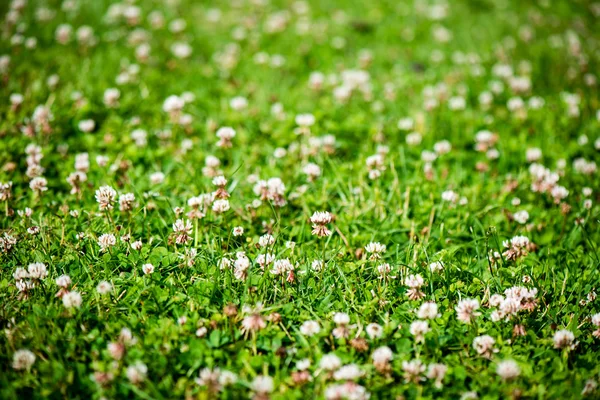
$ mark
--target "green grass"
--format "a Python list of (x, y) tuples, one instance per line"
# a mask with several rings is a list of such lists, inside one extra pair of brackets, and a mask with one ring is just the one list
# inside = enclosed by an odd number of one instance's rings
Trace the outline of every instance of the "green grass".
[[(598, 396), (600, 316), (595, 290), (600, 285), (599, 220), (600, 99), (596, 74), (599, 65), (598, 4), (587, 0), (530, 2), (478, 0), (446, 2), (258, 1), (210, 2), (141, 0), (135, 3), (140, 20), (127, 22), (113, 1), (30, 1), (21, 9), (18, 1), (1, 3), (0, 74), (0, 183), (13, 185), (0, 193), (0, 398), (270, 398), (274, 399), (335, 398), (335, 389), (349, 398), (400, 399), (510, 398), (565, 399)], [(188, 200), (203, 193), (202, 218), (193, 219), (189, 237), (178, 241), (172, 225), (193, 210)], [(514, 287), (526, 288), (533, 297), (517, 296), (511, 313), (498, 318), (496, 296)], [(438, 308), (422, 341), (413, 334), (420, 306), (434, 301)], [(214, 176), (225, 176), (230, 209), (222, 213), (213, 211)], [(256, 181), (281, 178), (284, 204), (260, 196)], [(331, 212), (330, 236), (316, 237), (310, 218), (317, 211)], [(228, 385), (206, 386), (206, 367), (236, 374)], [(456, 306), (464, 299), (476, 299), (480, 305), (470, 324), (462, 322)], [(288, 259), (294, 273), (273, 274), (274, 261), (262, 269), (258, 261), (268, 253), (276, 261)], [(111, 208), (103, 211), (94, 196), (102, 186), (111, 186), (117, 193)], [(69, 182), (81, 153), (88, 153), (90, 163), (77, 163), (86, 178), (73, 193)], [(502, 242), (525, 235), (531, 244), (514, 258)], [(352, 366), (324, 370), (323, 357), (333, 352), (343, 365), (357, 365), (361, 376), (353, 376)], [(170, 95), (188, 98), (180, 112), (172, 116), (162, 108)], [(217, 130), (226, 125), (236, 130), (230, 148), (218, 146)], [(495, 351), (479, 355), (473, 345), (475, 337), (493, 337)], [(43, 262), (47, 272), (41, 279), (17, 269)], [(187, 59), (173, 56), (173, 43), (188, 43), (192, 53)], [(376, 363), (371, 356), (384, 345), (393, 352), (391, 361)], [(95, 40), (86, 44), (76, 38), (79, 27), (91, 26)], [(118, 197), (129, 192), (136, 196), (130, 210), (120, 210)], [(71, 25), (72, 33), (63, 45), (56, 40), (57, 27)], [(387, 247), (378, 260), (365, 248), (374, 241)], [(103, 101), (108, 88), (119, 88), (118, 102), (111, 106)], [(437, 383), (427, 368), (436, 363), (448, 367)], [(302, 333), (305, 321), (316, 321), (321, 329), (312, 337)], [(46, 178), (47, 190), (38, 192), (29, 187), (35, 176)], [(300, 128), (296, 115), (313, 114), (315, 125)], [(114, 234), (115, 244), (102, 251), (97, 238)], [(311, 180), (304, 171), (308, 163), (316, 164), (322, 173)], [(519, 365), (514, 377), (502, 371), (503, 360)], [(562, 330), (571, 331), (575, 340), (564, 345), (558, 342)], [(271, 376), (273, 384), (261, 393), (258, 376)], [(319, 90), (309, 84), (316, 71), (325, 77)], [(230, 101), (241, 95), (248, 107), (236, 111)], [(351, 323), (337, 326), (335, 313), (347, 313)], [(381, 338), (369, 336), (371, 322), (382, 326)], [(411, 375), (409, 361), (420, 361), (425, 369)], [(62, 292), (56, 280), (64, 274), (72, 281)], [(424, 279), (421, 288), (408, 287), (416, 273)], [(82, 296), (79, 306), (67, 307), (74, 292)], [(544, 174), (545, 186), (536, 189), (536, 170)], [(177, 20), (187, 22), (181, 33), (169, 28)], [(139, 144), (131, 134), (141, 128), (147, 135)], [(48, 121), (38, 116), (41, 105), (53, 114)], [(400, 130), (400, 119), (411, 118), (414, 126)], [(93, 130), (84, 132), (81, 121), (94, 120)], [(490, 131), (489, 142), (476, 144), (483, 131)], [(206, 168), (212, 155), (220, 161), (218, 167)], [(163, 182), (152, 182), (156, 171), (165, 174)], [(30, 363), (20, 350), (29, 350), (36, 359)], [(102, 281), (110, 283), (107, 294), (97, 288)], [(242, 329), (250, 322), (257, 322), (258, 331)], [(429, 267), (438, 261), (444, 265), (437, 273)], [(267, 233), (275, 242), (260, 247)], [(320, 271), (312, 267), (316, 259), (325, 265)], [(380, 274), (382, 264), (389, 264), (389, 273)], [(157, 14), (165, 21), (153, 27)], [(417, 132), (422, 141), (410, 144)]]

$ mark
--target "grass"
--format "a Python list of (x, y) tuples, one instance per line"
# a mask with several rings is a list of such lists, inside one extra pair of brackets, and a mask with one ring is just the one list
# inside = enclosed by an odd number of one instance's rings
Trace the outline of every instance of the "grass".
[[(525, 2), (480, 0), (448, 2), (255, 1), (213, 2), (139, 0), (131, 5), (101, 0), (12, 2), (0, 4), (3, 27), (0, 48), (0, 174), (0, 222), (0, 398), (235, 398), (278, 399), (578, 398), (598, 396), (600, 319), (595, 290), (600, 284), (598, 178), (596, 162), (600, 148), (600, 98), (598, 94), (598, 4), (586, 0)], [(332, 233), (321, 238), (313, 232), (314, 225)], [(234, 128), (235, 137), (223, 137), (223, 126)], [(329, 212), (320, 223), (313, 214), (318, 211)], [(469, 298), (480, 308), (466, 311)], [(374, 242), (386, 248), (373, 253)]]

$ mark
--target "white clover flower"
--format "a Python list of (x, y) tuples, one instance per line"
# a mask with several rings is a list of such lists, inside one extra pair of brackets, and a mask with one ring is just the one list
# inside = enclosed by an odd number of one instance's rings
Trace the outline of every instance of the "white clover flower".
[(404, 131), (409, 131), (413, 129), (414, 129), (414, 122), (412, 118), (403, 118), (398, 121), (397, 126), (399, 130)]
[(106, 281), (101, 281), (97, 286), (97, 288), (96, 289), (99, 294), (103, 295), (109, 293), (112, 289), (112, 285), (110, 282)]
[(342, 364), (340, 358), (334, 354), (332, 353), (328, 353), (330, 354), (323, 355), (319, 362), (319, 364), (320, 368), (331, 371), (338, 369), (341, 365)]
[(309, 127), (315, 124), (315, 119), (314, 115), (310, 114), (298, 114), (295, 118), (295, 120), (296, 124), (302, 127)]
[(334, 314), (333, 319), (334, 322), (339, 325), (346, 325), (350, 323), (350, 318), (348, 314), (342, 312), (338, 312)]
[(17, 370), (29, 370), (33, 365), (36, 359), (34, 353), (29, 350), (25, 349), (20, 349), (15, 352), (13, 356), (12, 367)]
[(491, 358), (492, 354), (498, 352), (498, 350), (494, 348), (496, 342), (494, 338), (488, 335), (482, 335), (474, 338), (472, 345), (475, 350), (478, 354), (487, 358)]
[(142, 382), (146, 379), (148, 370), (147, 365), (140, 361), (136, 361), (136, 362), (129, 366), (127, 368), (125, 372), (128, 379), (134, 384), (138, 384)]
[(155, 269), (154, 265), (149, 263), (147, 263), (142, 266), (142, 271), (143, 269), (144, 274), (148, 275), (153, 273)]
[(384, 245), (378, 242), (372, 242), (366, 245), (365, 247), (365, 251), (370, 254), (370, 258), (373, 259), (379, 259), (383, 253), (385, 253), (386, 249), (386, 245)]
[(416, 342), (423, 342), (426, 334), (432, 330), (429, 326), (429, 322), (425, 321), (418, 320), (411, 323), (409, 331), (415, 338)]
[(366, 326), (365, 330), (368, 336), (372, 339), (381, 338), (383, 335), (383, 327), (380, 325), (376, 323), (371, 323)]
[(102, 235), (98, 237), (98, 243), (100, 247), (101, 252), (105, 251), (109, 248), (116, 245), (116, 237), (112, 234), (102, 234)]
[(422, 141), (422, 136), (420, 133), (416, 132), (412, 132), (408, 134), (407, 133), (406, 140), (405, 138), (407, 145), (412, 146), (418, 146)]
[(568, 348), (572, 348), (577, 344), (574, 343), (575, 339), (574, 333), (568, 330), (564, 329), (563, 330), (559, 330), (555, 332), (554, 337), (553, 335), (554, 348), (559, 349)]
[(457, 313), (457, 319), (464, 323), (469, 324), (481, 313), (475, 312), (480, 308), (478, 300), (474, 299), (462, 299), (458, 304), (455, 309)]
[(433, 273), (438, 273), (444, 270), (444, 266), (443, 262), (439, 261), (436, 261), (429, 264), (429, 270)]
[(502, 379), (506, 381), (511, 380), (519, 376), (521, 371), (518, 365), (515, 361), (511, 360), (505, 360), (498, 363), (496, 368), (496, 372), (500, 377)]
[(88, 133), (93, 131), (96, 125), (94, 120), (90, 119), (86, 119), (79, 122), (78, 127), (82, 132)]
[(247, 108), (248, 106), (248, 100), (244, 97), (240, 96), (236, 96), (230, 100), (230, 106), (233, 110), (238, 111), (240, 111)]
[(308, 320), (310, 321), (306, 321), (301, 325), (300, 330), (301, 334), (305, 336), (313, 336), (319, 333), (321, 329), (321, 328), (318, 322), (316, 321)]
[(45, 178), (41, 177), (36, 177), (31, 180), (29, 185), (31, 190), (39, 194), (43, 192), (48, 190), (47, 184), (47, 180)]
[(417, 317), (420, 319), (434, 319), (440, 316), (438, 313), (438, 307), (436, 303), (434, 302), (426, 302), (422, 304), (417, 312)]
[(251, 385), (252, 390), (256, 393), (263, 394), (267, 394), (273, 392), (274, 388), (274, 382), (272, 377), (263, 375), (258, 375), (260, 376), (255, 377)]
[(82, 298), (81, 294), (75, 291), (71, 291), (69, 292), (68, 292), (62, 296), (63, 305), (68, 309), (76, 308), (80, 308), (82, 303)]
[(459, 195), (455, 192), (451, 190), (446, 190), (448, 191), (444, 191), (441, 196), (443, 201), (445, 201), (451, 203), (457, 203), (459, 200)]
[(228, 200), (224, 199), (217, 199), (219, 200), (215, 200), (212, 206), (212, 209), (215, 213), (220, 214), (225, 212), (229, 210), (230, 209), (230, 205)]
[(346, 381), (351, 380), (355, 380), (361, 377), (363, 373), (358, 365), (354, 364), (349, 364), (341, 367), (334, 372), (333, 377), (336, 380), (341, 380)]
[(266, 234), (260, 237), (258, 242), (259, 246), (265, 248), (263, 247), (271, 246), (275, 243), (275, 239), (272, 235), (268, 234)]
[(101, 187), (96, 191), (95, 196), (96, 200), (99, 204), (100, 210), (109, 210), (113, 208), (113, 203), (115, 202), (117, 194), (116, 190), (110, 186), (106, 185)]
[(187, 58), (191, 56), (193, 50), (190, 44), (186, 42), (175, 42), (171, 47), (171, 51), (172, 53), (176, 58), (183, 59)]
[(41, 263), (30, 263), (27, 269), (28, 277), (32, 279), (39, 279), (39, 280), (43, 279), (48, 276), (48, 272), (45, 264)]
[(297, 361), (296, 366), (297, 369), (301, 371), (304, 371), (311, 367), (311, 362), (308, 358)]
[(377, 364), (382, 364), (387, 363), (392, 360), (393, 356), (393, 352), (390, 348), (386, 346), (383, 346), (378, 348), (372, 353), (371, 357), (374, 363)]
[(66, 288), (70, 286), (71, 284), (71, 278), (67, 275), (62, 275), (55, 279), (56, 285), (62, 288)]
[(514, 220), (520, 224), (525, 224), (529, 219), (529, 213), (525, 210), (521, 210), (513, 214), (513, 216)]

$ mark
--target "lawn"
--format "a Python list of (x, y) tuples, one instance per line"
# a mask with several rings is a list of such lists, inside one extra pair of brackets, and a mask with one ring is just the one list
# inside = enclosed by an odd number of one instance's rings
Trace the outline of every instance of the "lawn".
[(600, 82), (600, 3), (586, 0), (514, 0), (332, 1), (233, 0), (228, 2), (183, 0), (5, 0), (0, 3), (0, 393), (2, 399), (342, 399), (563, 399), (600, 398), (600, 273), (600, 176)]

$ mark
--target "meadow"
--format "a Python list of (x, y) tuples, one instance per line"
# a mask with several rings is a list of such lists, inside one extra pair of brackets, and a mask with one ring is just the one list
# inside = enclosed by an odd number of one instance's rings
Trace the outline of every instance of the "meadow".
[(600, 103), (598, 73), (600, 62), (600, 3), (587, 0), (515, 0), (332, 1), (233, 0), (228, 2), (181, 0), (3, 0), (0, 8), (0, 399), (350, 399), (600, 399), (600, 306), (596, 291), (600, 286), (600, 176)]

